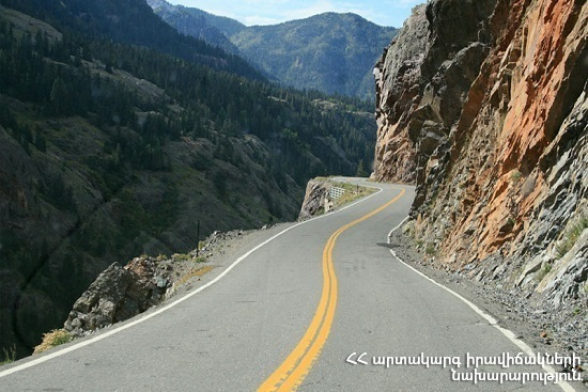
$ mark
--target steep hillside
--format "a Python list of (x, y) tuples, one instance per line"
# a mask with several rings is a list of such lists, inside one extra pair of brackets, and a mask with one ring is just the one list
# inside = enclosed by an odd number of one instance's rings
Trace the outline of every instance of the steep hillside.
[[(73, 302), (97, 275), (114, 261), (122, 262), (144, 253), (154, 256), (195, 249), (199, 220), (203, 237), (215, 230), (256, 228), (271, 222), (295, 219), (305, 185), (309, 177), (331, 173), (354, 174), (361, 160), (367, 161), (373, 145), (373, 117), (356, 106), (318, 94), (301, 94), (145, 48), (89, 38), (85, 33), (63, 29), (8, 8), (0, 8), (0, 353), (14, 345), (22, 356), (40, 341), (41, 333), (62, 325)], [(65, 20), (62, 25), (75, 25)]]
[(343, 14), (327, 13), (304, 19), (271, 26), (258, 26), (250, 27), (232, 36), (231, 40), (247, 58), (259, 65), (263, 70), (279, 79), (285, 85), (365, 98), (373, 98), (373, 83), (372, 68), (383, 47), (389, 42), (396, 32), (395, 28), (386, 28), (378, 26), (354, 14)]
[(416, 184), (418, 193), (412, 212), (415, 238), (425, 247), (433, 263), (533, 298), (546, 300), (554, 310), (572, 302), (571, 309), (585, 316), (588, 272), (588, 176), (588, 85), (588, 5), (585, 1), (537, 0), (484, 0), (472, 2), (457, 0), (434, 0), (419, 9), (406, 23), (403, 31), (387, 50), (377, 67), (378, 119), (379, 126), (374, 178)]
[(245, 29), (246, 27), (245, 25), (238, 21), (227, 17), (217, 16), (196, 8), (179, 6), (182, 10), (190, 15), (198, 17), (203, 16), (206, 20), (207, 24), (217, 29), (228, 37), (229, 37)]
[[(229, 53), (238, 54), (238, 49), (222, 31), (226, 31), (237, 32), (246, 27), (236, 21), (226, 18), (218, 17), (193, 8), (172, 5), (164, 0), (147, 0), (147, 3), (151, 6), (153, 10), (163, 21), (172, 26), (180, 33), (200, 39), (215, 47), (219, 47)], [(222, 26), (222, 29), (216, 27), (216, 25)]]
[(397, 32), (395, 28), (378, 26), (354, 14), (342, 14), (328, 13), (272, 26), (257, 26), (247, 27), (207, 13), (198, 9), (173, 6), (163, 0), (149, 0), (157, 15), (181, 32), (201, 38), (212, 44), (225, 48), (226, 44), (219, 43), (216, 37), (208, 37), (205, 32), (211, 29), (224, 33), (247, 59), (284, 85), (302, 89), (314, 89), (328, 93), (334, 93), (372, 100), (374, 94), (372, 68), (383, 48)]
[(226, 52), (199, 39), (183, 35), (156, 16), (145, 0), (64, 0), (59, 2), (40, 0), (1, 0), (0, 4), (48, 22), (57, 29), (83, 35), (90, 39), (97, 39), (147, 47), (190, 61), (251, 78), (263, 80), (263, 76), (240, 57)]

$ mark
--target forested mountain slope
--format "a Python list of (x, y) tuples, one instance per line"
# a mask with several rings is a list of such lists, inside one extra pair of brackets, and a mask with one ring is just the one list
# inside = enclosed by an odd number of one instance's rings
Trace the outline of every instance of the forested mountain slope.
[[(259, 227), (266, 223), (294, 219), (303, 195), (303, 187), (311, 176), (333, 173), (354, 174), (360, 161), (369, 162), (374, 140), (373, 116), (362, 108), (321, 95), (281, 89), (262, 81), (256, 73), (237, 69), (230, 73), (232, 57), (202, 44), (203, 52), (190, 57), (130, 44), (121, 28), (108, 40), (109, 30), (100, 28), (125, 16), (106, 12), (108, 23), (93, 11), (94, 3), (64, 0), (61, 4), (20, 0), (12, 5), (21, 9), (0, 8), (0, 241), (1, 347), (8, 349), (14, 344), (21, 356), (40, 341), (41, 333), (62, 325), (73, 302), (97, 275), (115, 260), (124, 263), (136, 255), (180, 252), (196, 248), (197, 221), (201, 221), (202, 237), (214, 230)], [(92, 20), (94, 28), (77, 26), (79, 18)], [(22, 12), (37, 6), (44, 7), (32, 17)], [(146, 9), (133, 0), (128, 0), (128, 9)], [(62, 8), (70, 10), (85, 4), (89, 6), (60, 14)], [(120, 8), (125, 8), (126, 1), (118, 1)], [(200, 61), (211, 56), (215, 61)], [(253, 73), (253, 79), (241, 76)]]
[(325, 13), (308, 18), (284, 23), (272, 26), (252, 26), (229, 37), (244, 56), (260, 66), (264, 71), (280, 80), (283, 84), (300, 88), (313, 88), (326, 92), (358, 97), (372, 100), (374, 95), (373, 66), (384, 48), (396, 33), (395, 28), (378, 26), (354, 14)]
[(209, 66), (215, 69), (239, 74), (251, 78), (263, 79), (262, 75), (240, 57), (226, 52), (201, 40), (183, 35), (156, 16), (145, 0), (103, 0), (99, 1), (83, 0), (70, 0), (59, 2), (40, 0), (2, 0), (0, 4), (6, 7), (13, 8), (33, 17), (44, 20), (63, 32), (70, 32), (82, 35), (93, 40), (100, 39), (121, 43), (147, 47), (190, 61)]
[[(175, 28), (179, 32), (183, 34), (201, 39), (213, 46), (219, 47), (228, 52), (238, 54), (239, 50), (227, 37), (247, 27), (235, 20), (216, 16), (195, 8), (191, 8), (178, 5), (173, 5), (163, 0), (147, 0), (148, 4), (152, 7), (155, 13), (164, 21)], [(227, 32), (228, 36), (224, 33)]]
[(198, 9), (172, 5), (163, 0), (148, 0), (158, 16), (183, 33), (202, 38), (211, 44), (226, 48), (228, 44), (218, 38), (218, 32), (223, 33), (241, 53), (260, 69), (284, 85), (304, 89), (310, 89), (373, 100), (374, 90), (372, 69), (382, 50), (398, 32), (395, 28), (378, 26), (355, 14), (326, 13), (307, 18), (270, 26), (245, 26), (227, 18), (221, 18)]

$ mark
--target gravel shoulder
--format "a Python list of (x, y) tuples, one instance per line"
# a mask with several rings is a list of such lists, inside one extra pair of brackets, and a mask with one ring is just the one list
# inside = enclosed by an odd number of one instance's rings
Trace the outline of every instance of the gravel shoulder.
[[(499, 325), (513, 332), (516, 337), (524, 341), (537, 353), (556, 354), (569, 356), (573, 353), (582, 358), (583, 383), (574, 383), (573, 387), (578, 391), (588, 390), (588, 317), (574, 314), (578, 304), (570, 303), (563, 310), (552, 311), (547, 304), (536, 298), (531, 299), (518, 290), (505, 288), (498, 282), (492, 284), (480, 283), (453, 271), (441, 269), (435, 265), (434, 257), (427, 255), (424, 249), (420, 249), (412, 238), (399, 229), (392, 233), (389, 240), (389, 246), (403, 261), (437, 282), (451, 289), (470, 301), (497, 320)], [(560, 368), (556, 371), (568, 371)]]
[(268, 240), (295, 223), (280, 223), (257, 230), (235, 230), (227, 232), (215, 232), (205, 240), (198, 256), (206, 261), (195, 263), (196, 250), (189, 252), (190, 258), (179, 264), (175, 264), (174, 269), (178, 275), (176, 286), (170, 296), (171, 301), (183, 296), (215, 279), (235, 262), (239, 258), (260, 244)]

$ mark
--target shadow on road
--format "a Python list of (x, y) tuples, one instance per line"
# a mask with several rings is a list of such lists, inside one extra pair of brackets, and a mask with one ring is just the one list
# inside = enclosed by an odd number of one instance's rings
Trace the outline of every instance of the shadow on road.
[(376, 243), (377, 246), (384, 247), (389, 249), (393, 249), (398, 248), (401, 246), (396, 244), (391, 244), (380, 242)]

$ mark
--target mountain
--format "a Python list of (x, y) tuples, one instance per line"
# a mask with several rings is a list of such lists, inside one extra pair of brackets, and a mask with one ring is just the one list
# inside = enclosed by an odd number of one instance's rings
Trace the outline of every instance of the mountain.
[[(314, 92), (301, 93), (268, 83), (223, 51), (173, 33), (165, 51), (141, 36), (142, 26), (121, 26), (137, 1), (119, 0), (109, 12), (96, 12), (97, 3), (74, 0), (43, 2), (43, 13), (35, 9), (36, 1), (20, 0), (12, 4), (20, 10), (0, 7), (0, 252), (0, 358), (15, 347), (21, 357), (41, 340), (41, 333), (62, 325), (74, 301), (95, 277), (114, 261), (125, 262), (136, 256), (181, 253), (196, 247), (199, 221), (202, 237), (218, 230), (257, 228), (269, 223), (295, 219), (308, 178), (332, 173), (355, 174), (361, 162), (370, 162), (375, 140), (375, 125), (368, 106)], [(175, 49), (178, 40), (178, 48), (202, 48), (188, 57)], [(146, 5), (136, 10), (146, 10), (156, 18)]]
[[(588, 91), (586, 67), (588, 56), (588, 3), (528, 0), (463, 2), (459, 0), (432, 0), (417, 10), (376, 66), (378, 136), (374, 177), (378, 180), (417, 184), (417, 194), (411, 214), (414, 219), (407, 230), (427, 250), (428, 262), (441, 268), (458, 272), (508, 294), (518, 304), (529, 300), (541, 313), (541, 323), (548, 332), (562, 333), (575, 324), (578, 331), (586, 331), (578, 319), (587, 314), (588, 230)], [(586, 348), (573, 343), (568, 349), (583, 355)]]
[(244, 56), (258, 65), (269, 74), (274, 76), (284, 84), (302, 89), (315, 89), (325, 92), (372, 99), (374, 94), (372, 69), (382, 50), (396, 33), (396, 29), (378, 26), (354, 14), (325, 13), (305, 19), (288, 22), (273, 26), (262, 26), (248, 27), (230, 38)]
[(201, 16), (205, 18), (208, 25), (217, 29), (224, 34), (229, 37), (241, 31), (247, 27), (240, 22), (230, 18), (226, 17), (219, 16), (211, 14), (197, 8), (177, 6), (178, 7), (188, 14), (192, 16), (201, 17)]
[(246, 27), (233, 19), (218, 17), (193, 8), (172, 5), (163, 0), (147, 0), (148, 4), (152, 7), (155, 13), (164, 21), (173, 27), (182, 34), (200, 39), (213, 46), (218, 47), (229, 53), (238, 54), (239, 50), (227, 37), (223, 32), (224, 31), (235, 33)]
[(171, 5), (163, 0), (149, 0), (155, 12), (167, 22), (183, 33), (202, 38), (210, 43), (226, 47), (215, 38), (209, 38), (203, 33), (215, 27), (215, 37), (218, 31), (222, 32), (250, 62), (285, 85), (301, 89), (314, 89), (328, 93), (359, 97), (363, 99), (373, 99), (374, 93), (372, 68), (383, 49), (398, 32), (395, 28), (378, 26), (354, 14), (344, 14), (328, 13), (272, 26), (262, 26), (246, 27), (235, 21), (230, 24), (230, 19), (218, 17), (197, 9)]
[(91, 1), (87, 0), (70, 0), (61, 2), (58, 8), (55, 3), (42, 0), (2, 0), (0, 4), (15, 9), (33, 17), (44, 20), (59, 30), (76, 32), (92, 39), (112, 40), (116, 42), (147, 47), (184, 59), (251, 78), (264, 79), (260, 72), (255, 69), (240, 57), (233, 54), (229, 54), (223, 50), (214, 46), (206, 44), (203, 40), (183, 35), (156, 16), (144, 0), (126, 0), (122, 1), (112, 0)]

